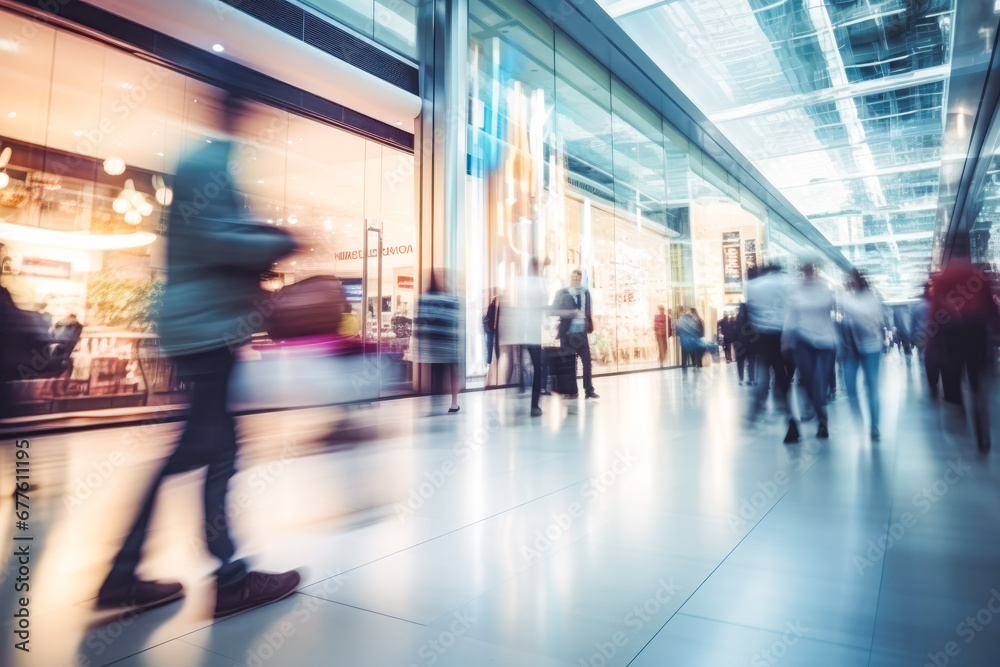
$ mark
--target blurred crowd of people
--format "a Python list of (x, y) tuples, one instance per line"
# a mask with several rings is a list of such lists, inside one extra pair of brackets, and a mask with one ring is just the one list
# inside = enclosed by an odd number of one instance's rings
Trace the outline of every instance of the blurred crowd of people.
[[(835, 395), (839, 375), (854, 413), (862, 415), (859, 386), (863, 381), (871, 440), (880, 440), (879, 386), (883, 356), (895, 348), (908, 358), (915, 353), (923, 364), (929, 395), (955, 407), (954, 412), (962, 417), (968, 394), (978, 448), (985, 453), (990, 450), (988, 383), (995, 365), (995, 339), (1000, 330), (998, 300), (990, 275), (959, 252), (941, 272), (932, 273), (919, 300), (912, 304), (885, 306), (860, 272), (854, 271), (843, 291), (835, 290), (819, 273), (816, 263), (805, 261), (796, 280), (774, 264), (751, 270), (744, 302), (736, 315), (721, 320), (717, 328), (727, 361), (736, 361), (741, 386), (748, 368), (749, 385), (755, 385), (748, 420), (757, 421), (765, 410), (769, 396), (776, 411), (787, 419), (786, 444), (800, 441), (799, 422), (817, 418), (817, 438), (829, 438), (828, 404)], [(801, 401), (793, 400), (789, 392), (796, 387)], [(963, 392), (963, 379), (969, 390)]]

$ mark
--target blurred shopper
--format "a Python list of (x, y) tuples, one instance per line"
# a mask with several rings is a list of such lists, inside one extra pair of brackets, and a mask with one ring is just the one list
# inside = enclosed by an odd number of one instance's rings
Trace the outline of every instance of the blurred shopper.
[(991, 331), (997, 331), (998, 312), (989, 280), (984, 272), (971, 263), (967, 238), (958, 240), (955, 253), (944, 270), (932, 278), (931, 310), (934, 315), (928, 326), (930, 338), (940, 337), (941, 371), (944, 401), (962, 406), (962, 377), (966, 375), (972, 395), (975, 433), (979, 450), (985, 453), (991, 448), (988, 414), (988, 385), (993, 366)]
[(909, 312), (904, 307), (895, 307), (892, 309), (893, 317), (893, 323), (897, 337), (897, 341), (905, 356), (911, 356), (911, 343), (912, 325)]
[(732, 330), (731, 321), (729, 317), (725, 315), (717, 322), (716, 333), (716, 339), (717, 343), (723, 350), (726, 363), (732, 363), (732, 354), (731, 350), (732, 344)]
[(58, 345), (60, 354), (64, 355), (67, 361), (67, 368), (64, 375), (68, 378), (72, 376), (73, 368), (72, 352), (76, 347), (82, 336), (83, 325), (79, 321), (75, 313), (69, 313), (66, 317), (61, 319), (54, 324), (52, 333), (54, 341)]
[(668, 347), (667, 348), (668, 321), (664, 305), (658, 305), (658, 312), (654, 317), (654, 333), (657, 343), (659, 367), (663, 368), (666, 360)]
[(682, 316), (677, 320), (676, 328), (682, 351), (682, 368), (685, 372), (689, 365), (697, 368), (701, 368), (702, 343), (701, 339), (704, 333), (703, 325), (700, 323), (700, 319), (696, 317), (696, 312), (693, 308), (689, 309), (682, 308)]
[[(217, 141), (203, 146), (179, 165), (174, 183), (174, 199), (167, 226), (167, 281), (158, 318), (160, 346), (177, 364), (178, 373), (191, 387), (189, 415), (183, 434), (140, 505), (138, 515), (98, 595), (97, 607), (125, 612), (147, 609), (182, 597), (181, 583), (144, 581), (135, 574), (160, 485), (169, 476), (205, 467), (204, 513), (207, 548), (221, 564), (214, 574), (217, 594), (214, 615), (219, 618), (267, 604), (290, 595), (301, 581), (296, 570), (278, 574), (249, 571), (244, 560), (234, 560), (236, 548), (228, 530), (227, 489), (234, 473), (238, 448), (234, 417), (227, 409), (230, 378), (238, 347), (250, 339), (253, 328), (248, 324), (262, 317), (266, 300), (260, 288), (260, 274), (296, 247), (292, 238), (278, 229), (249, 220), (239, 205), (228, 163), (235, 147), (231, 141)], [(232, 137), (242, 102), (232, 96), (225, 99), (223, 126)]]
[(497, 335), (498, 323), (498, 316), (500, 297), (495, 295), (490, 301), (482, 320), (485, 336), (485, 342), (486, 364), (491, 364), (495, 353), (498, 360), (500, 353), (500, 346), (499, 339)]
[(867, 280), (858, 272), (854, 270), (850, 286), (850, 292), (845, 298), (843, 304), (844, 381), (849, 399), (855, 411), (860, 414), (858, 395), (858, 373), (859, 367), (864, 376), (870, 419), (870, 434), (873, 441), (879, 440), (879, 378), (884, 339), (885, 318), (882, 304), (870, 289)]
[(588, 335), (594, 331), (591, 294), (588, 289), (582, 287), (582, 272), (578, 268), (570, 273), (570, 286), (559, 290), (553, 300), (552, 312), (560, 317), (557, 334), (561, 347), (579, 357), (582, 362), (585, 397), (589, 399), (600, 398), (593, 388), (592, 377), (592, 361)]
[[(817, 276), (815, 264), (806, 261), (802, 267), (802, 281), (790, 291), (781, 341), (781, 348), (791, 354), (809, 402), (818, 418), (817, 438), (825, 439), (829, 437), (826, 405), (832, 359), (836, 354), (837, 336), (831, 315), (835, 302), (833, 292), (825, 282)], [(786, 442), (797, 441), (798, 430), (791, 416)]]
[(921, 357), (924, 369), (930, 397), (937, 399), (941, 376), (941, 338), (930, 334), (932, 330), (936, 332), (938, 324), (932, 321), (932, 286), (929, 280), (924, 286), (923, 294), (911, 308), (911, 324), (913, 331), (913, 342)]
[(740, 303), (733, 327), (734, 349), (740, 386), (743, 386), (746, 371), (747, 383), (750, 387), (756, 384), (756, 356), (754, 346), (758, 336), (750, 321), (747, 303)]
[(448, 413), (457, 413), (460, 408), (458, 404), (459, 378), (459, 327), (460, 305), (458, 297), (448, 291), (444, 276), (439, 271), (431, 272), (429, 290), (419, 297), (414, 320), (414, 333), (416, 352), (414, 362), (430, 364), (432, 377), (431, 381), (433, 393), (451, 393), (451, 402)]
[(765, 409), (773, 373), (773, 396), (776, 409), (789, 417), (789, 436), (794, 436), (794, 442), (798, 439), (797, 429), (793, 432), (794, 422), (791, 418), (788, 401), (790, 377), (786, 361), (782, 354), (781, 341), (788, 297), (788, 283), (780, 268), (774, 265), (760, 268), (756, 277), (748, 282), (746, 301), (751, 342), (756, 354), (758, 387), (755, 394), (750, 413), (750, 419), (755, 420)]
[(528, 274), (519, 279), (513, 297), (506, 299), (500, 306), (499, 313), (498, 334), (501, 346), (513, 346), (528, 353), (532, 364), (531, 417), (542, 415), (539, 403), (542, 385), (547, 379), (542, 359), (542, 319), (548, 303), (542, 280), (539, 274), (538, 260), (533, 257), (529, 259)]

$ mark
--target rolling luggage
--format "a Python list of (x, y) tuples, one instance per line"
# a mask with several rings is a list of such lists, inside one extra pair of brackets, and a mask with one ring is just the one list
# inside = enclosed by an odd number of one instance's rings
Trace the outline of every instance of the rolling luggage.
[(550, 347), (543, 350), (547, 358), (546, 364), (549, 373), (552, 378), (552, 392), (567, 395), (575, 395), (578, 391), (576, 377), (576, 356), (572, 351), (559, 347)]

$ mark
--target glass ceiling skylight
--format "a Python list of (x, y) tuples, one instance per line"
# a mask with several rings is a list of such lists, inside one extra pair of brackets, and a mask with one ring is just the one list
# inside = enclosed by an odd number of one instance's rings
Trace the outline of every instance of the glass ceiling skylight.
[(941, 154), (951, 65), (955, 0), (597, 0), (607, 12), (758, 169), (853, 262), (868, 273), (887, 299), (907, 298), (916, 294), (929, 268), (942, 161)]

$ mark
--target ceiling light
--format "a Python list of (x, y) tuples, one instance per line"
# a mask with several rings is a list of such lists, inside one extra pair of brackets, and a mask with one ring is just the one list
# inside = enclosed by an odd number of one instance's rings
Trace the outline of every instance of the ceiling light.
[(126, 213), (130, 207), (130, 203), (126, 198), (118, 197), (113, 201), (112, 206), (113, 210), (117, 213), (122, 214)]
[(262, 184), (265, 182), (262, 180), (258, 180), (257, 182), (258, 184)]
[(15, 118), (16, 116), (16, 112), (12, 111), (13, 112), (9, 112), (7, 115), (8, 118)]
[(398, 126), (402, 126), (403, 124), (403, 122), (401, 121), (397, 121), (396, 124)]
[(0, 172), (0, 190), (8, 185), (10, 180), (9, 175), (4, 172)]
[(296, 214), (292, 214), (288, 216), (288, 223), (293, 225), (298, 223), (298, 219)]
[(172, 203), (173, 194), (171, 189), (166, 187), (161, 187), (156, 190), (155, 195), (157, 202), (164, 206), (168, 206)]
[(103, 167), (106, 173), (110, 175), (115, 176), (122, 174), (126, 170), (126, 165), (123, 159), (119, 157), (113, 156), (106, 159), (103, 163)]
[(73, 132), (74, 136), (81, 136), (83, 135), (83, 131), (81, 130), (77, 130)]
[(139, 211), (135, 210), (129, 210), (124, 216), (125, 222), (134, 225), (139, 225), (142, 221), (142, 216)]
[(161, 157), (165, 155), (164, 154), (163, 152), (158, 152), (157, 155)]
[(68, 232), (0, 222), (0, 239), (42, 246), (69, 248), (77, 250), (113, 250), (140, 247), (153, 243), (157, 236), (148, 232), (137, 232), (125, 234), (95, 234), (76, 232)]
[(212, 50), (218, 53), (222, 53), (226, 48), (222, 45), (218, 43), (217, 43), (212, 46)]

